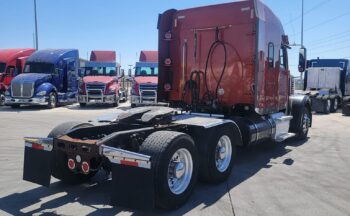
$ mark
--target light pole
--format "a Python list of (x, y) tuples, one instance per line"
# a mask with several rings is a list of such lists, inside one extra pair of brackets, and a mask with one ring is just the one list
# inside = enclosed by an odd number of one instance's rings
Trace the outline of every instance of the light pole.
[[(304, 48), (304, 0), (302, 0), (302, 12), (301, 27), (301, 48)], [(300, 79), (304, 78), (303, 77), (303, 72), (301, 72), (300, 75)]]
[(34, 10), (35, 26), (35, 47), (37, 51), (38, 49), (38, 32), (37, 19), (37, 15), (36, 4), (36, 0), (34, 0)]

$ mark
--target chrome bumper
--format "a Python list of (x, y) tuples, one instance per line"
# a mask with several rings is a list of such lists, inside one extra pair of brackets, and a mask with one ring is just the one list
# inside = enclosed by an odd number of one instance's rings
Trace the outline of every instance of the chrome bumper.
[[(84, 95), (79, 95), (78, 98), (78, 102), (80, 103), (95, 104), (99, 104), (103, 103), (110, 104), (115, 103), (115, 99), (114, 101), (115, 95), (108, 95), (94, 96), (88, 95), (90, 96)], [(119, 97), (117, 97), (117, 100), (119, 100)]]
[(47, 105), (48, 101), (48, 97), (42, 97), (24, 98), (17, 98), (5, 97), (5, 105), (39, 105)]
[(131, 104), (137, 104), (148, 105), (157, 104), (157, 95), (156, 91), (153, 92), (155, 92), (154, 96), (141, 96), (131, 95)]

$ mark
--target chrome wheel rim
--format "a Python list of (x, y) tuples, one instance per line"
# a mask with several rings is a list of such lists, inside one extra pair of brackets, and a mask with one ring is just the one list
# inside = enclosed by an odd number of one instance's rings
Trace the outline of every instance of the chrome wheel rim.
[(230, 139), (227, 135), (223, 135), (219, 140), (216, 147), (215, 158), (215, 160), (216, 166), (219, 172), (225, 172), (229, 166), (231, 161), (232, 155), (232, 144)]
[(304, 113), (303, 118), (303, 124), (302, 126), (304, 135), (306, 133), (307, 133), (310, 123), (310, 119), (307, 113)]
[(168, 181), (168, 185), (171, 192), (177, 195), (183, 193), (187, 188), (191, 180), (193, 171), (193, 162), (191, 154), (187, 149), (183, 148), (181, 148), (176, 151), (171, 158), (168, 167), (168, 175), (167, 173)]
[(2, 94), (0, 94), (0, 106), (3, 106), (5, 101), (5, 96)]
[(50, 102), (52, 107), (56, 107), (56, 99), (55, 95), (52, 95), (50, 98)]
[(330, 110), (331, 105), (331, 101), (329, 100), (327, 100), (327, 108), (326, 106), (328, 112), (329, 109)]

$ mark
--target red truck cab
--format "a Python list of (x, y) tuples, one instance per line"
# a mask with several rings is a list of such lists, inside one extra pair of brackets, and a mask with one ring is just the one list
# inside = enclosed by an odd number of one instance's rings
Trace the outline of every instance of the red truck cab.
[(36, 49), (28, 48), (23, 48), (19, 49), (4, 49), (0, 50), (0, 106), (4, 105), (4, 100), (6, 91), (10, 85), (13, 78), (19, 74), (23, 72), (24, 67), (26, 60), (35, 50)]
[(123, 99), (123, 93), (118, 78), (120, 75), (120, 64), (116, 63), (116, 55), (115, 51), (92, 51), (90, 57), (90, 61), (81, 62), (81, 67), (83, 70), (83, 77), (79, 84), (79, 92), (78, 101), (81, 107), (86, 106), (86, 104), (111, 104), (114, 106), (118, 106), (119, 100)]
[(138, 105), (151, 105), (157, 103), (157, 98), (158, 76), (158, 51), (141, 51), (140, 55), (139, 62), (136, 63), (135, 68), (135, 72), (131, 92), (131, 107), (135, 107)]

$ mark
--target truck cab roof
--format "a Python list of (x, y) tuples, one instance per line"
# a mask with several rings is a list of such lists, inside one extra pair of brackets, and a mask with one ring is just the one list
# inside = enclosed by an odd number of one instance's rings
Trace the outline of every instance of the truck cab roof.
[(41, 50), (37, 51), (30, 56), (27, 61), (28, 62), (42, 62), (46, 63), (57, 64), (60, 59), (67, 57), (77, 57), (79, 56), (78, 51), (77, 49), (44, 49), (46, 50)]
[[(0, 52), (0, 62), (8, 62), (19, 57), (22, 57), (24, 55), (23, 53), (28, 52), (33, 52), (36, 50), (32, 48), (17, 48), (15, 49), (1, 49)], [(29, 55), (27, 54), (25, 54), (25, 55)]]
[(308, 68), (317, 67), (338, 67), (344, 69), (346, 69), (347, 68), (349, 64), (349, 60), (347, 59), (312, 59), (308, 61)]
[(140, 52), (140, 54), (139, 61), (142, 62), (158, 62), (158, 51), (144, 51), (144, 50)]

